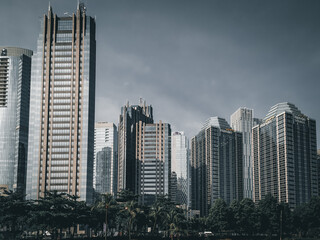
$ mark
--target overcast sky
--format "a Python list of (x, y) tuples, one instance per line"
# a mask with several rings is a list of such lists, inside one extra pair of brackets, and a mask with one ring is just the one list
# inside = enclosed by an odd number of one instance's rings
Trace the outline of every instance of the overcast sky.
[[(121, 106), (128, 101), (132, 104), (138, 104), (140, 96), (153, 106), (155, 121), (162, 120), (171, 124), (173, 131), (185, 131), (188, 137), (195, 135), (208, 117), (215, 116), (223, 117), (229, 122), (230, 115), (240, 107), (254, 108), (255, 117), (263, 118), (273, 104), (286, 101), (294, 103), (303, 113), (317, 121), (318, 148), (320, 148), (320, 99), (320, 1), (282, 0), (267, 1), (257, 0), (248, 1), (232, 0), (189, 1), (185, 0), (86, 0), (87, 14), (96, 17), (97, 60), (96, 97), (96, 120), (118, 123)], [(40, 30), (40, 20), (47, 11), (49, 2), (44, 0), (0, 0), (0, 45), (21, 47), (36, 50), (36, 43)], [(67, 12), (71, 13), (76, 10), (77, 0), (51, 0), (52, 10), (60, 16)]]

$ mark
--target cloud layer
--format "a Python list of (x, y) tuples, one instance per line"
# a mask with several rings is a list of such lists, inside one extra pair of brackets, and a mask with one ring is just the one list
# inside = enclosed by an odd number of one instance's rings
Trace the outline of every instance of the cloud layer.
[[(155, 118), (171, 123), (174, 131), (183, 130), (190, 138), (199, 131), (203, 122), (210, 116), (222, 116), (229, 122), (229, 116), (240, 107), (254, 108), (256, 117), (264, 117), (271, 106), (279, 102), (288, 101), (293, 103), (306, 115), (320, 121), (319, 95), (320, 83), (320, 33), (319, 29), (320, 15), (320, 1), (296, 1), (292, 0), (274, 1), (209, 1), (165, 0), (161, 1), (139, 0), (132, 1), (92, 0), (86, 2), (89, 15), (96, 16), (97, 28), (97, 69), (96, 120), (113, 122), (117, 124), (121, 106), (125, 104), (127, 100), (134, 104), (142, 97), (146, 99), (148, 103), (153, 105)], [(35, 50), (37, 37), (40, 30), (39, 19), (47, 12), (48, 2), (41, 0), (1, 0), (0, 21), (2, 32), (0, 36), (0, 45), (19, 46)], [(59, 16), (66, 12), (73, 12), (76, 8), (76, 1), (55, 0), (50, 2), (54, 10)]]

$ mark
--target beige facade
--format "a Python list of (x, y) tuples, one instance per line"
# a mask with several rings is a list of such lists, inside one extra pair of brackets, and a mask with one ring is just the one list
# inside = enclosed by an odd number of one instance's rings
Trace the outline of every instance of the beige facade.
[(150, 205), (154, 202), (157, 196), (163, 195), (170, 195), (171, 157), (171, 128), (169, 124), (160, 122), (153, 124), (146, 124), (141, 121), (137, 123), (136, 146), (137, 172), (138, 182), (138, 195), (140, 196), (140, 200), (142, 204)]
[[(41, 100), (35, 103), (40, 105), (40, 119), (35, 107), (30, 113), (34, 120), (31, 129), (40, 128), (39, 137), (35, 136), (29, 156), (32, 160), (28, 166), (29, 189), (30, 198), (44, 197), (45, 192), (54, 190), (78, 196), (83, 200), (92, 201), (93, 145), (94, 123), (95, 63), (95, 23), (93, 19), (86, 16), (85, 8), (79, 4), (76, 14), (69, 17), (59, 17), (49, 8), (48, 14), (43, 17), (43, 32), (39, 38), (37, 55), (34, 62), (33, 76), (34, 88), (30, 96)], [(40, 97), (36, 91), (37, 81), (41, 82)], [(37, 174), (30, 170), (36, 169)], [(37, 182), (31, 179), (36, 177)], [(40, 78), (36, 73), (41, 73)]]

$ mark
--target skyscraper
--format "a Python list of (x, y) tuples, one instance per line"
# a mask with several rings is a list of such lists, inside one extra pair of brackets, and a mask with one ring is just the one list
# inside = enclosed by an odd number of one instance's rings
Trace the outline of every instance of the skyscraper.
[(117, 137), (117, 130), (116, 126), (112, 123), (104, 122), (96, 122), (95, 125), (95, 135), (94, 158), (94, 181), (95, 191), (101, 193), (106, 193), (117, 194), (117, 175), (118, 167), (117, 163), (118, 159), (117, 150), (117, 146), (118, 142)]
[(190, 186), (190, 173), (189, 175), (190, 167), (190, 162), (189, 157), (190, 153), (189, 146), (189, 142), (187, 138), (183, 132), (173, 132), (171, 139), (172, 148), (171, 146), (171, 169), (172, 173), (175, 173), (176, 179), (176, 191), (174, 194), (172, 191), (172, 195), (175, 195), (175, 203), (181, 205), (185, 207), (189, 207), (190, 197), (189, 198)]
[(277, 198), (279, 202), (286, 202), (292, 208), (303, 203), (309, 202), (312, 196), (318, 195), (317, 151), (316, 134), (316, 122), (303, 114), (295, 105), (286, 102), (277, 104), (271, 108), (261, 124), (253, 127), (253, 141), (252, 145), (254, 194), (253, 197), (254, 201), (258, 201), (264, 198), (266, 194), (270, 193)]
[(141, 121), (137, 125), (136, 158), (138, 162), (137, 166), (138, 188), (137, 194), (139, 195), (142, 204), (151, 205), (159, 195), (170, 195), (171, 160), (171, 128), (169, 124), (160, 122), (153, 124), (147, 124)]
[(243, 148), (242, 141), (242, 134), (231, 129), (225, 119), (217, 117), (210, 117), (205, 123), (202, 129), (191, 141), (191, 189), (192, 187), (191, 193), (192, 209), (196, 210), (200, 210), (200, 215), (204, 216), (208, 214), (210, 208), (216, 199), (221, 198), (225, 200), (228, 203), (235, 199), (239, 200), (243, 198), (243, 179), (242, 152)]
[(137, 124), (140, 121), (144, 123), (153, 123), (153, 117), (152, 106), (147, 106), (145, 101), (140, 100), (140, 105), (129, 105), (129, 103), (121, 108), (121, 114), (119, 119), (118, 134), (118, 191), (125, 189), (131, 191), (136, 195), (138, 190), (137, 173), (137, 169), (136, 148), (136, 132)]
[(69, 16), (58, 17), (49, 5), (48, 15), (44, 15), (41, 25), (41, 31), (38, 39), (37, 50), (32, 62), (31, 95), (29, 134), (29, 143), (27, 181), (27, 191), (28, 197), (34, 199), (44, 196), (44, 192), (55, 190), (79, 196), (81, 200), (92, 201), (93, 185), (94, 125), (95, 91), (95, 61), (96, 51), (95, 28), (95, 19), (86, 15), (86, 9), (83, 4), (79, 4), (76, 13)]
[(29, 102), (30, 98), (30, 86), (31, 62), (32, 50), (12, 47), (0, 47), (1, 52), (0, 59), (0, 186), (10, 190), (17, 190), (23, 193), (25, 192), (26, 176), (26, 170), (28, 143)]
[(251, 138), (253, 123), (253, 110), (246, 108), (240, 108), (232, 114), (230, 118), (231, 128), (243, 134), (243, 139), (242, 137), (243, 143), (243, 178), (244, 187), (243, 185), (244, 193), (244, 197), (252, 199), (252, 166), (251, 161), (252, 163), (251, 156)]

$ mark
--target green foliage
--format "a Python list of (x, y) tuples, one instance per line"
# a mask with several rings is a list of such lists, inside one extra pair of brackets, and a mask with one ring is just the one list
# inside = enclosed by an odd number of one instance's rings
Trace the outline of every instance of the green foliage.
[(232, 217), (231, 212), (225, 201), (222, 199), (217, 199), (214, 203), (209, 212), (209, 215), (207, 220), (207, 224), (210, 229), (214, 232), (218, 232), (219, 233), (224, 232), (229, 230), (231, 226)]
[(15, 192), (3, 190), (0, 194), (0, 234), (8, 239), (19, 239), (22, 233), (31, 232), (42, 233), (48, 230), (52, 235), (53, 240), (58, 238), (62, 231), (67, 231), (71, 236), (75, 232), (70, 229), (75, 229), (78, 224), (87, 226), (101, 234), (103, 230), (103, 224), (106, 223), (108, 233), (120, 232), (131, 239), (132, 235), (146, 234), (146, 228), (151, 227), (154, 238), (161, 233), (170, 238), (185, 236), (193, 231), (194, 236), (209, 229), (216, 235), (225, 235), (236, 233), (241, 236), (254, 238), (257, 234), (271, 237), (280, 236), (289, 238), (293, 236), (320, 237), (320, 197), (313, 197), (309, 203), (300, 206), (293, 210), (285, 203), (278, 203), (276, 199), (270, 195), (266, 195), (264, 200), (255, 205), (251, 199), (244, 199), (240, 201), (233, 201), (229, 207), (223, 199), (216, 200), (210, 210), (207, 218), (194, 218), (188, 221), (183, 210), (177, 207), (165, 196), (159, 196), (152, 206), (139, 206), (137, 197), (128, 191), (119, 192), (117, 200), (110, 194), (101, 194), (94, 205), (88, 207), (85, 202), (79, 201), (78, 197), (54, 191), (46, 193), (44, 197), (36, 201), (24, 200), (24, 195)]
[(250, 199), (244, 198), (246, 199), (244, 199), (240, 201), (235, 200), (231, 203), (230, 208), (233, 219), (231, 223), (232, 229), (238, 233), (251, 235), (256, 232), (258, 219), (258, 215), (253, 201)]
[(14, 192), (10, 191), (2, 190), (2, 192), (0, 195), (0, 228), (5, 229), (10, 233), (9, 236), (10, 238), (14, 239), (23, 232), (26, 224), (29, 206), (28, 202), (23, 201), (24, 195), (18, 192)]
[(278, 203), (275, 197), (274, 198), (271, 194), (267, 194), (264, 199), (259, 202), (257, 210), (258, 211), (259, 221), (258, 231), (261, 233), (265, 233), (270, 235), (273, 233), (278, 233), (279, 231), (279, 220)]

